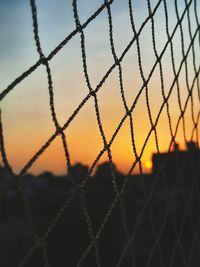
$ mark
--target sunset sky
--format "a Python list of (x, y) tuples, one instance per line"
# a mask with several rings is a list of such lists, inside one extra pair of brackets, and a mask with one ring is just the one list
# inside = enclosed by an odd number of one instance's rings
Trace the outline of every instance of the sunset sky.
[[(15, 172), (19, 172), (27, 162), (41, 147), (55, 131), (50, 111), (47, 78), (45, 66), (41, 65), (36, 70), (12, 90), (0, 103), (4, 130), (5, 143), (8, 159)], [(33, 32), (31, 9), (28, 0), (0, 0), (0, 93), (4, 90), (12, 81), (36, 62), (39, 58), (35, 44)], [(60, 125), (64, 124), (83, 99), (88, 93), (83, 71), (81, 55), (80, 35), (77, 33), (50, 61), (55, 97), (55, 108)], [(72, 163), (81, 162), (90, 166), (97, 156), (103, 145), (96, 118), (93, 98), (90, 98), (65, 131)], [(68, 35), (75, 29), (71, 0), (37, 0), (39, 34), (43, 51), (46, 56)], [(107, 12), (105, 8), (84, 30), (88, 71), (93, 90), (114, 61), (112, 55), (109, 40), (109, 28)], [(98, 92), (99, 107), (104, 130), (108, 143), (125, 112), (121, 97), (117, 66)], [(116, 0), (111, 5), (113, 24), (113, 33), (116, 52), (119, 58), (133, 37), (128, 8), (128, 1)], [(135, 42), (122, 61), (123, 79), (125, 96), (130, 107), (142, 85), (138, 64), (136, 44)], [(119, 170), (127, 173), (135, 159), (132, 149), (130, 134), (129, 120), (127, 118), (111, 146), (113, 158)], [(29, 171), (36, 174), (47, 170), (59, 174), (65, 173), (66, 167), (64, 154), (60, 137), (57, 137), (49, 147), (33, 165)], [(150, 128), (145, 96), (145, 91), (143, 91), (132, 114), (136, 145), (139, 155)], [(152, 45), (151, 25), (150, 20), (143, 29), (140, 35), (140, 41), (142, 64), (145, 77), (148, 76), (156, 59)], [(163, 102), (160, 81), (159, 69), (158, 64), (149, 83), (149, 99), (152, 115), (154, 121)], [(162, 2), (154, 15), (157, 50), (160, 54), (167, 41), (164, 7)], [(169, 148), (170, 138), (169, 125), (165, 105), (157, 125), (159, 149), (164, 152)], [(80, 22), (84, 23), (102, 4), (104, 0), (77, 0)], [(165, 91), (166, 96), (174, 79), (171, 60), (170, 44), (162, 58)], [(133, 0), (134, 19), (138, 31), (148, 14), (147, 2), (143, 0)], [(169, 99), (170, 113), (174, 132), (180, 111), (178, 104), (176, 84)], [(150, 166), (152, 153), (156, 152), (155, 139), (152, 133), (144, 152), (142, 160), (146, 172)], [(173, 39), (175, 64), (178, 71), (182, 58), (180, 29), (178, 28)], [(181, 99), (183, 107), (188, 94), (185, 77), (185, 69), (183, 64), (180, 75), (179, 82), (181, 90)], [(171, 34), (177, 21), (173, 0), (167, 0), (168, 7), (170, 34)], [(185, 113), (186, 129), (186, 138), (190, 139), (193, 125), (191, 114), (191, 102), (189, 102)], [(190, 41), (186, 12), (183, 22), (185, 53), (187, 51)], [(190, 49), (187, 61), (190, 87), (194, 76), (192, 50)], [(199, 103), (196, 82), (193, 90), (195, 119), (199, 108)], [(196, 30), (196, 24), (193, 3), (189, 8), (193, 35)], [(199, 66), (200, 50), (197, 34), (194, 43), (197, 69)], [(184, 150), (183, 131), (181, 122), (176, 140)], [(180, 17), (185, 7), (185, 0), (178, 0)], [(106, 154), (100, 159), (99, 163), (108, 159)], [(158, 1), (152, 1), (152, 11)], [(200, 2), (197, 0), (197, 10), (200, 10)], [(134, 171), (138, 172), (138, 166)]]

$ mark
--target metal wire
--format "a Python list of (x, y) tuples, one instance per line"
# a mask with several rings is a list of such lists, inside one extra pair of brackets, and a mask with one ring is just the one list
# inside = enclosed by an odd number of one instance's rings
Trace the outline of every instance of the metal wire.
[[(170, 35), (168, 4), (166, 0), (159, 0), (153, 8), (150, 0), (146, 1), (147, 16), (138, 30), (136, 26), (134, 12), (134, 1), (127, 0), (128, 8), (127, 12), (132, 30), (132, 38), (121, 54), (117, 56), (112, 11), (112, 5), (115, 1), (104, 0), (101, 6), (82, 24), (80, 20), (77, 0), (72, 0), (72, 6), (75, 28), (61, 43), (57, 45), (49, 55), (44, 55), (40, 40), (36, 1), (30, 0), (33, 28), (33, 36), (39, 59), (12, 82), (0, 94), (0, 101), (4, 100), (7, 95), (19, 84), (36, 70), (40, 65), (44, 65), (47, 77), (49, 104), (51, 116), (55, 131), (50, 137), (25, 165), (18, 174), (14, 173), (6, 153), (6, 148), (3, 132), (2, 114), (0, 111), (0, 149), (3, 163), (6, 169), (17, 179), (18, 189), (23, 200), (25, 210), (31, 233), (34, 238), (34, 243), (22, 260), (20, 266), (28, 266), (30, 259), (39, 247), (42, 252), (44, 266), (51, 266), (50, 258), (48, 254), (48, 238), (51, 233), (72, 203), (74, 198), (78, 193), (81, 206), (81, 210), (84, 216), (90, 241), (77, 260), (76, 266), (83, 266), (90, 252), (94, 248), (95, 263), (98, 267), (103, 266), (101, 248), (99, 244), (103, 233), (114, 212), (115, 207), (119, 204), (125, 243), (114, 266), (122, 266), (125, 255), (130, 252), (129, 259), (133, 267), (137, 266), (135, 239), (142, 222), (147, 219), (149, 227), (152, 231), (153, 244), (148, 255), (145, 266), (151, 266), (154, 253), (158, 252), (157, 259), (162, 267), (168, 266), (165, 262), (163, 249), (161, 245), (161, 238), (167, 223), (168, 216), (172, 216), (173, 225), (176, 239), (171, 257), (169, 261), (169, 266), (174, 266), (177, 249), (180, 251), (182, 266), (192, 266), (192, 257), (196, 246), (200, 256), (200, 245), (199, 241), (200, 221), (195, 225), (192, 219), (190, 208), (191, 207), (192, 197), (188, 200), (185, 193), (183, 194), (184, 210), (182, 222), (179, 226), (173, 208), (172, 193), (184, 187), (183, 180), (184, 172), (176, 157), (176, 163), (178, 171), (173, 188), (169, 189), (166, 179), (166, 175), (163, 171), (165, 167), (163, 163), (153, 178), (150, 192), (146, 191), (142, 162), (142, 158), (150, 138), (153, 134), (157, 155), (161, 153), (159, 144), (160, 138), (157, 127), (162, 113), (167, 116), (170, 139), (168, 146), (168, 155), (176, 141), (177, 136), (181, 123), (184, 142), (195, 141), (199, 147), (199, 129), (200, 107), (196, 113), (194, 106), (195, 89), (198, 97), (198, 103), (200, 103), (200, 86), (199, 79), (200, 65), (198, 61), (199, 53), (196, 48), (195, 43), (200, 47), (200, 29), (197, 0), (184, 0), (184, 9), (180, 12), (178, 0), (174, 0), (174, 6), (176, 21)], [(66, 170), (71, 179), (72, 189), (61, 207), (41, 237), (37, 232), (31, 212), (30, 204), (21, 182), (21, 177), (23, 177), (58, 136), (60, 136), (66, 163)], [(54, 102), (54, 95), (53, 78), (49, 62), (77, 35), (80, 35), (80, 46), (83, 72), (88, 90), (87, 94), (62, 126), (59, 123)], [(70, 152), (66, 136), (66, 130), (85, 105), (92, 98), (93, 100), (94, 112), (96, 117), (96, 121), (102, 142), (102, 148), (94, 160), (87, 174), (83, 179), (81, 184), (77, 184), (70, 174), (71, 165)], [(104, 12), (107, 13), (109, 43), (113, 62), (95, 87), (92, 86), (88, 69), (85, 28)], [(114, 194), (114, 198), (109, 206), (101, 223), (97, 228), (94, 224), (88, 207), (85, 193), (92, 174), (103, 154), (107, 154)], [(100, 109), (98, 94), (103, 88), (104, 84), (115, 69), (117, 70), (121, 101), (124, 109), (124, 114), (113, 133), (109, 141), (106, 136)], [(112, 145), (119, 133), (126, 120), (128, 120), (132, 149), (132, 153), (134, 160), (124, 179), (122, 186), (117, 185), (117, 176), (113, 160)], [(125, 199), (132, 174), (137, 164), (139, 165), (140, 179), (143, 195), (143, 204), (131, 229), (128, 225), (128, 216), (125, 203)], [(138, 68), (142, 85), (139, 89), (131, 105), (128, 105), (124, 82), (124, 71), (122, 63), (129, 50), (134, 47), (136, 48), (137, 62), (133, 62)], [(133, 113), (143, 94), (145, 96), (146, 110), (150, 127), (140, 151), (137, 148), (137, 139), (135, 135), (135, 129)], [(166, 202), (165, 215), (159, 229), (157, 229), (153, 213), (152, 201), (158, 182), (163, 179), (163, 190)], [(151, 26), (152, 47), (155, 60), (147, 75), (144, 71), (144, 62), (142, 58), (142, 50), (141, 37), (147, 24)], [(157, 67), (159, 71), (160, 90), (162, 97), (162, 103), (155, 118), (153, 117), (149, 94), (151, 81)], [(155, 28), (156, 22), (155, 16), (160, 9), (165, 13), (165, 31), (167, 40), (159, 54)], [(189, 223), (192, 233), (192, 244), (189, 256), (185, 255), (182, 240), (184, 225), (189, 215)], [(168, 91), (165, 85), (166, 78), (163, 65), (163, 59), (167, 52), (167, 48), (170, 52), (171, 67), (173, 74), (173, 79)], [(170, 100), (174, 91), (176, 91), (179, 114), (177, 120), (173, 128)], [(175, 57), (174, 39), (179, 30), (182, 59), (178, 67)], [(198, 194), (200, 168), (197, 165), (197, 170), (190, 188), (189, 195)], [(187, 137), (186, 113), (190, 107), (192, 125), (190, 141)], [(189, 46), (186, 47), (183, 21), (187, 21), (189, 37)], [(181, 74), (184, 73), (187, 96), (183, 101)], [(196, 29), (192, 31), (191, 12), (192, 8), (195, 15)], [(193, 77), (191, 77), (189, 71), (189, 56), (191, 52), (192, 58)]]

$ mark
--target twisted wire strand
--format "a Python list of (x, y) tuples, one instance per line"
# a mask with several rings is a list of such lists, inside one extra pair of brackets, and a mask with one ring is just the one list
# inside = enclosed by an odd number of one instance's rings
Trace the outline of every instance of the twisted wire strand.
[[(52, 222), (44, 237), (47, 238), (50, 232), (55, 226), (59, 219), (60, 219), (66, 208), (73, 198), (74, 195), (77, 189), (76, 187), (73, 192), (68, 198)], [(100, 227), (96, 237), (97, 238), (102, 231), (102, 229), (107, 222), (108, 218), (111, 214), (118, 201), (118, 197), (117, 195), (107, 213), (107, 215), (102, 223), (101, 227)], [(109, 145), (111, 145), (122, 126), (127, 116), (128, 115), (125, 115), (116, 129), (109, 143)], [(182, 60), (177, 72), (177, 74), (173, 81), (168, 94), (167, 96), (167, 100), (168, 100), (172, 92), (173, 87), (176, 81), (177, 75), (179, 75), (183, 65), (183, 60)], [(96, 159), (92, 165), (91, 167), (92, 171), (95, 168), (96, 164), (106, 150), (105, 146), (100, 152)], [(144, 149), (152, 132), (152, 129), (150, 129), (142, 149), (140, 156), (142, 156), (144, 151)], [(57, 135), (56, 132), (48, 141), (42, 149), (46, 149), (50, 143), (54, 140)], [(123, 196), (123, 191), (125, 191), (127, 184), (127, 182), (131, 175), (127, 175), (127, 179), (125, 181), (122, 190), (121, 188), (121, 193)], [(155, 126), (157, 125), (158, 121), (163, 109), (164, 105), (164, 102), (160, 109), (157, 117), (156, 120)], [(196, 75), (195, 75), (192, 87), (193, 89), (195, 80), (198, 78), (200, 70), (200, 66)], [(175, 136), (177, 135), (178, 127), (179, 124), (182, 116), (180, 116), (178, 122), (174, 135)], [(130, 174), (136, 165), (136, 162), (134, 162), (129, 172)], [(156, 62), (149, 76), (149, 81), (155, 67), (157, 64)], [(191, 44), (190, 44), (186, 53), (186, 55), (188, 54), (191, 48)], [(84, 186), (89, 178), (87, 176), (83, 182)], [(188, 103), (187, 99), (183, 112), (185, 112)], [(197, 34), (198, 30), (196, 30), (193, 38), (193, 42)], [(30, 250), (31, 255), (34, 251), (34, 245)], [(135, 106), (135, 101), (132, 106), (132, 110)], [(170, 143), (170, 149), (172, 144), (174, 140)], [(144, 212), (144, 208), (141, 212), (142, 215)], [(138, 221), (140, 221), (140, 216), (138, 216)], [(37, 154), (41, 153), (41, 149)], [(91, 247), (88, 249), (90, 251)], [(87, 253), (89, 252), (84, 252)]]
[[(107, 223), (108, 219), (111, 215), (112, 211), (116, 205), (120, 197), (116, 196), (113, 201), (113, 202), (108, 211), (97, 233), (96, 238), (96, 239), (99, 238), (100, 235), (104, 228), (106, 223)], [(121, 192), (122, 196), (125, 192), (129, 178), (130, 178), (130, 172), (131, 174), (133, 168), (135, 167), (136, 163), (134, 162), (127, 175), (126, 176), (124, 183), (121, 190)], [(143, 147), (141, 151), (140, 157), (142, 157), (143, 153), (149, 138), (153, 130), (152, 127), (144, 143)], [(95, 244), (91, 243), (82, 255), (82, 258), (85, 258), (93, 246)], [(175, 135), (176, 137), (177, 134), (179, 125), (181, 120), (182, 114), (181, 114), (178, 119), (176, 128), (174, 136)], [(163, 103), (156, 119), (155, 128), (156, 126), (162, 110), (164, 106), (164, 103)], [(189, 99), (189, 95), (186, 100), (185, 105), (183, 111), (185, 113), (188, 103)], [(145, 208), (143, 209), (142, 210), (141, 214), (143, 214), (145, 210), (148, 205), (148, 199), (145, 203)], [(196, 78), (196, 74), (195, 76), (192, 83), (191, 90), (193, 90)], [(171, 94), (170, 91), (172, 91), (173, 86), (175, 82), (175, 80), (173, 80), (173, 82), (167, 98), (169, 98), (170, 94)], [(180, 73), (180, 71), (184, 63), (184, 60), (182, 60), (178, 73)], [(172, 145), (174, 141), (174, 140), (170, 142), (169, 149), (168, 151), (170, 151)], [(140, 215), (139, 214), (137, 221), (138, 221), (138, 226), (141, 219)], [(189, 52), (191, 47), (191, 43), (186, 54), (188, 55)], [(200, 66), (199, 65), (198, 74), (199, 75), (200, 70)], [(129, 243), (132, 239), (132, 237), (131, 235), (131, 240), (129, 240)], [(127, 250), (127, 245), (126, 248)]]
[[(40, 59), (34, 64), (19, 76), (3, 90), (0, 94), (0, 101), (2, 101), (5, 96), (11, 91), (12, 91), (17, 84), (18, 84), (28, 76), (34, 71), (43, 63), (43, 58), (42, 60)], [(63, 41), (54, 48), (46, 58), (47, 61), (51, 60), (72, 38), (78, 33), (78, 30), (76, 29), (70, 33)], [(102, 4), (87, 20), (83, 23), (82, 27), (83, 29), (87, 27), (89, 23), (95, 19), (105, 8), (105, 4)], [(114, 1), (112, 0), (110, 0), (109, 3), (110, 4)]]
[[(90, 251), (94, 247), (96, 266), (101, 267), (101, 261), (98, 241), (111, 217), (115, 206), (119, 203), (126, 242), (116, 266), (121, 266), (124, 256), (129, 248), (131, 252), (132, 266), (136, 266), (135, 254), (133, 244), (137, 230), (147, 213), (154, 240), (146, 265), (150, 266), (154, 251), (158, 249), (160, 264), (165, 267), (162, 248), (160, 242), (168, 217), (171, 211), (176, 236), (176, 240), (170, 260), (170, 266), (173, 266), (177, 249), (180, 249), (183, 266), (191, 266), (195, 244), (200, 253), (200, 246), (198, 238), (200, 230), (200, 224), (196, 227), (192, 221), (190, 208), (195, 187), (198, 187), (198, 169), (190, 190), (189, 202), (185, 193), (183, 197), (185, 206), (183, 218), (179, 230), (173, 208), (173, 204), (168, 193), (165, 170), (165, 161), (155, 175), (151, 190), (147, 194), (143, 173), (142, 158), (150, 138), (153, 134), (158, 155), (160, 151), (159, 139), (157, 128), (161, 115), (166, 107), (170, 137), (168, 149), (168, 154), (175, 143), (180, 125), (182, 123), (182, 131), (185, 143), (187, 143), (186, 113), (189, 104), (192, 124), (190, 141), (194, 139), (194, 134), (199, 148), (199, 128), (200, 109), (195, 118), (194, 99), (193, 91), (197, 89), (198, 101), (200, 103), (200, 93), (199, 76), (200, 68), (196, 61), (197, 53), (195, 49), (195, 43), (197, 39), (200, 46), (200, 26), (196, 0), (184, 0), (185, 5), (183, 11), (179, 12), (178, 0), (174, 0), (175, 11), (177, 22), (174, 26), (171, 35), (169, 31), (169, 22), (167, 0), (159, 0), (152, 11), (151, 1), (147, 0), (148, 15), (143, 21), (140, 28), (136, 31), (132, 1), (128, 0), (128, 12), (133, 36), (119, 57), (116, 52), (114, 39), (111, 6), (114, 0), (105, 0), (98, 8), (84, 23), (80, 22), (77, 4), (77, 0), (72, 1), (73, 12), (76, 28), (45, 57), (41, 47), (35, 0), (30, 0), (35, 44), (39, 56), (39, 60), (7, 86), (0, 94), (0, 102), (19, 84), (36, 70), (39, 66), (44, 65), (47, 76), (49, 95), (49, 104), (53, 123), (55, 127), (55, 131), (50, 137), (24, 166), (18, 175), (14, 175), (7, 156), (4, 141), (2, 119), (0, 110), (0, 150), (3, 163), (6, 168), (19, 182), (19, 191), (23, 200), (31, 232), (34, 237), (34, 243), (20, 264), (21, 267), (26, 265), (38, 246), (42, 249), (43, 260), (46, 267), (50, 266), (47, 249), (47, 243), (49, 235), (63, 215), (77, 193), (79, 194), (82, 209), (88, 229), (90, 242), (80, 256), (77, 266), (82, 266)], [(43, 235), (39, 236), (35, 228), (28, 199), (21, 184), (20, 180), (59, 135), (60, 136), (66, 161), (66, 168), (72, 181), (72, 189), (56, 215), (50, 223)], [(78, 33), (80, 37), (82, 65), (88, 92), (71, 115), (61, 127), (58, 121), (54, 101), (54, 95), (53, 80), (49, 61)], [(98, 127), (102, 140), (103, 146), (93, 162), (87, 174), (83, 179), (81, 184), (77, 184), (70, 175), (71, 165), (70, 156), (65, 131), (92, 96), (94, 103), (94, 109)], [(110, 48), (114, 62), (107, 70), (97, 85), (93, 87), (91, 83), (88, 71), (84, 29), (104, 11), (107, 12), (109, 31)], [(93, 225), (86, 202), (85, 188), (91, 176), (99, 161), (105, 153), (107, 154), (115, 195), (96, 233), (93, 230)], [(98, 93), (102, 90), (104, 84), (116, 67), (118, 71), (118, 79), (122, 104), (125, 112), (109, 140), (107, 140), (101, 115)], [(117, 183), (115, 167), (113, 162), (112, 145), (127, 118), (129, 122), (129, 133), (131, 138), (132, 152), (134, 160), (120, 188)], [(128, 228), (124, 199), (131, 176), (137, 164), (139, 165), (140, 179), (142, 186), (144, 202), (131, 233)], [(128, 106), (125, 94), (123, 76), (122, 61), (134, 44), (137, 50), (137, 63), (142, 83), (132, 104)], [(146, 106), (150, 127), (140, 151), (136, 147), (136, 141), (134, 133), (134, 122), (132, 114), (141, 97), (145, 93)], [(151, 201), (160, 176), (164, 184), (164, 192), (167, 204), (161, 227), (157, 231), (151, 205)], [(144, 75), (140, 36), (148, 22), (151, 24), (151, 30), (152, 44), (155, 60), (148, 75)], [(149, 96), (149, 83), (158, 66), (159, 72), (160, 88), (162, 96), (162, 103), (156, 117), (153, 119)], [(164, 8), (165, 18), (165, 28), (167, 40), (159, 55), (157, 48), (154, 17), (162, 4)], [(162, 60), (169, 46), (173, 76), (172, 82), (167, 93), (164, 86), (165, 79)], [(193, 240), (188, 259), (184, 253), (182, 241), (183, 230), (188, 215)], [(176, 87), (179, 115), (173, 130), (169, 101), (175, 87)], [(178, 29), (180, 33), (181, 52), (182, 58), (178, 68), (175, 61), (173, 40)], [(176, 162), (178, 173), (172, 192), (176, 192), (179, 182), (184, 189), (183, 177), (185, 168), (181, 168), (177, 157)], [(181, 92), (181, 76), (184, 68), (184, 74), (187, 91), (187, 96), (183, 104)], [(189, 35), (189, 45), (186, 51), (184, 36), (183, 21), (186, 16)], [(192, 34), (190, 10), (193, 4), (196, 26), (194, 33)], [(190, 83), (189, 66), (189, 53), (192, 53), (192, 60), (193, 76)]]
[(4, 166), (9, 173), (15, 178), (18, 186), (17, 189), (21, 197), (24, 204), (25, 211), (27, 216), (27, 220), (31, 233), (35, 240), (36, 243), (38, 240), (38, 235), (35, 228), (33, 221), (29, 204), (22, 184), (20, 178), (21, 178), (20, 176), (16, 176), (13, 171), (7, 158), (7, 156), (4, 141), (3, 127), (1, 111), (0, 109), (0, 151), (2, 158), (2, 159)]
[[(178, 233), (177, 225), (176, 224), (176, 220), (174, 212), (172, 212), (173, 220), (174, 225), (178, 243), (176, 244), (179, 244), (181, 251), (184, 264), (186, 267), (186, 262), (184, 256), (182, 245), (180, 241), (180, 232)], [(154, 26), (154, 22), (152, 17), (152, 34), (153, 46), (154, 52), (156, 57), (158, 57), (156, 46), (155, 37)], [(166, 20), (166, 32), (168, 37), (169, 37), (168, 26), (168, 18), (166, 2), (164, 1), (165, 12)], [(173, 45), (171, 42), (171, 52), (172, 64), (175, 74), (175, 67), (173, 53)], [(160, 63), (160, 68), (161, 84), (162, 89), (163, 87), (163, 78), (161, 60)], [(169, 111), (169, 105), (168, 105), (167, 106), (167, 112), (169, 121), (169, 125), (171, 129), (171, 123), (170, 125), (171, 119)], [(178, 160), (176, 158), (176, 163), (179, 168), (179, 172), (183, 174), (183, 170), (180, 168)], [(172, 132), (170, 128), (170, 130), (172, 141), (174, 138), (173, 134)], [(151, 8), (151, 4), (149, 0), (148, 3), (149, 8)], [(192, 49), (194, 54), (194, 48), (192, 44)], [(165, 99), (165, 96), (163, 92), (163, 99)], [(186, 200), (184, 196), (185, 206), (186, 204)], [(183, 182), (181, 178), (182, 185), (183, 187)], [(194, 129), (196, 128), (194, 124)], [(192, 37), (192, 34), (189, 36)], [(164, 181), (166, 184), (165, 178)], [(167, 101), (167, 105), (168, 103)], [(175, 192), (175, 189), (174, 190)]]
[[(136, 233), (142, 219), (142, 217), (145, 211), (148, 206), (148, 202), (149, 201), (145, 202), (142, 210), (137, 219), (137, 221), (133, 232), (131, 237), (131, 241), (134, 240)], [(164, 167), (164, 163), (159, 169), (157, 174), (156, 172), (156, 178), (153, 183), (151, 190), (149, 194), (149, 199), (151, 199), (153, 194), (154, 190), (158, 177), (159, 173), (161, 172), (163, 167)], [(121, 263), (122, 260), (124, 256), (127, 249), (127, 245), (126, 245), (120, 257), (119, 262)], [(174, 136), (176, 137), (177, 133), (177, 130), (179, 126), (181, 119), (181, 114), (177, 122), (176, 129)], [(172, 144), (174, 143), (174, 140), (171, 140), (171, 141), (168, 148), (168, 153), (170, 152)], [(187, 98), (185, 105), (185, 111), (188, 103), (188, 99), (190, 98)], [(195, 78), (194, 79), (192, 85), (192, 89), (194, 88)], [(199, 68), (198, 73), (200, 72), (200, 66)], [(120, 266), (119, 264), (118, 266)], [(167, 158), (166, 159), (167, 161)]]
[[(111, 140), (110, 145), (111, 145), (117, 133), (120, 129), (127, 116), (125, 115), (116, 131)], [(57, 134), (58, 133), (55, 133), (46, 145), (46, 146), (41, 149), (45, 149), (45, 147), (48, 147), (49, 143), (51, 143), (55, 138)], [(178, 72), (178, 73), (175, 78), (177, 78), (177, 75), (179, 75), (181, 69), (183, 64), (183, 62), (182, 61)], [(155, 68), (155, 65), (157, 65), (157, 61), (156, 64), (154, 64), (153, 68), (150, 74), (149, 78), (149, 80)], [(172, 34), (172, 37), (170, 39), (173, 37), (175, 32), (177, 28), (177, 24)], [(184, 16), (186, 12), (186, 10), (185, 9), (182, 15), (181, 19), (183, 19)], [(193, 37), (193, 42), (197, 34), (197, 31), (196, 31)], [(162, 111), (163, 107), (162, 105), (158, 118), (159, 117)], [(100, 155), (102, 155), (104, 151), (105, 153), (105, 148), (103, 152), (101, 150)], [(191, 44), (188, 49), (187, 54), (189, 53), (188, 51), (190, 50)], [(171, 93), (170, 91), (169, 93), (167, 98), (169, 98), (169, 97)], [(147, 136), (147, 140), (149, 138), (150, 134)], [(133, 108), (135, 105), (136, 104), (133, 104)], [(161, 54), (165, 54), (163, 53), (165, 52), (161, 53)], [(167, 45), (169, 43), (168, 41)], [(196, 75), (197, 77), (199, 76), (197, 75)], [(166, 45), (165, 48), (166, 50)], [(138, 99), (137, 97), (136, 100)], [(80, 105), (79, 108), (80, 110)], [(164, 49), (163, 51), (165, 51)], [(173, 88), (172, 86), (171, 88)], [(173, 90), (169, 90), (171, 91)], [(95, 163), (97, 163), (96, 161)], [(174, 85), (174, 82), (173, 83)], [(77, 114), (77, 111), (76, 112)], [(72, 118), (71, 119), (72, 121)], [(151, 134), (151, 131), (150, 132)], [(133, 165), (134, 167), (134, 164)], [(93, 167), (94, 169), (94, 166)]]
[[(93, 95), (93, 93), (94, 93), (91, 85), (87, 67), (86, 51), (85, 44), (85, 37), (83, 29), (82, 30), (79, 18), (77, 4), (77, 0), (73, 0), (72, 4), (73, 6), (73, 10), (74, 18), (76, 26), (80, 33), (81, 46), (81, 50), (82, 60), (83, 70), (87, 86), (90, 94)], [(101, 266), (100, 260), (99, 249), (98, 241), (96, 240), (93, 232), (93, 228), (90, 216), (87, 208), (85, 202), (86, 202), (85, 199), (84, 193), (80, 194), (83, 211), (86, 219), (86, 221), (88, 226), (88, 230), (91, 241), (95, 240), (95, 252), (96, 262), (97, 266)], [(97, 121), (98, 125), (100, 128), (100, 132), (102, 131), (100, 126), (101, 122), (99, 122), (98, 117), (97, 115)], [(94, 98), (94, 104), (96, 108), (95, 111), (98, 112), (98, 107), (96, 107), (96, 101), (95, 103), (96, 98)], [(103, 138), (105, 139), (105, 137), (103, 134)]]

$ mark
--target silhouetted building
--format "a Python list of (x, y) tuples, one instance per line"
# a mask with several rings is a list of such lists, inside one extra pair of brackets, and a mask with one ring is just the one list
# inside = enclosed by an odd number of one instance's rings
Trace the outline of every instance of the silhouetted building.
[[(152, 248), (155, 248), (153, 261), (147, 266), (160, 266), (159, 253), (155, 246), (155, 233), (158, 238), (165, 265), (170, 267), (170, 260), (177, 238), (177, 231), (181, 228), (181, 243), (183, 250), (188, 252), (193, 243), (193, 233), (190, 229), (191, 221), (197, 229), (199, 220), (199, 189), (195, 184), (195, 190), (191, 190), (191, 184), (195, 177), (199, 178), (199, 167), (200, 151), (194, 143), (189, 142), (186, 151), (181, 151), (176, 143), (172, 152), (153, 155), (153, 170), (152, 174), (136, 175), (130, 176), (126, 187), (126, 191), (123, 195), (123, 202), (119, 199), (108, 220), (98, 241), (101, 254), (102, 266), (111, 266), (116, 260), (127, 242), (125, 231), (126, 226), (130, 234), (136, 229), (134, 236), (129, 246), (122, 266), (131, 266), (132, 247), (134, 251), (136, 266), (145, 266), (148, 258), (152, 256)], [(36, 177), (29, 174), (20, 178), (30, 207), (33, 222), (38, 232), (42, 237), (62, 206), (67, 207), (58, 221), (59, 226), (52, 231), (47, 241), (49, 258), (52, 266), (75, 266), (77, 262), (77, 256), (81, 254), (91, 241), (88, 232), (88, 222), (85, 215), (89, 214), (94, 232), (96, 234), (116, 198), (116, 192), (113, 184), (114, 174), (119, 189), (127, 178), (117, 170), (115, 164), (111, 167), (109, 162), (99, 163), (94, 177), (90, 177), (83, 191), (79, 190), (73, 195), (74, 187), (71, 183), (71, 179), (80, 184), (88, 173), (88, 167), (78, 163), (71, 167), (68, 176), (55, 176), (51, 173), (45, 172)], [(27, 249), (33, 241), (27, 222), (27, 215), (25, 211), (23, 199), (18, 189), (16, 181), (6, 169), (0, 167), (0, 223), (1, 227), (0, 248), (5, 259), (2, 266), (16, 266), (21, 260), (21, 255), (26, 254)], [(32, 262), (27, 266), (43, 266), (38, 255), (32, 258)], [(91, 256), (85, 266), (94, 266), (96, 262)], [(183, 266), (180, 255), (177, 255), (177, 262), (174, 266)], [(72, 201), (66, 206), (66, 201), (72, 197)], [(124, 227), (124, 220), (127, 225)], [(80, 196), (80, 192), (85, 193)], [(194, 258), (199, 258), (198, 254)], [(167, 184), (167, 193), (165, 190)]]
[(75, 181), (77, 183), (81, 184), (81, 183), (86, 175), (87, 175), (88, 171), (88, 167), (80, 163), (78, 163), (72, 166), (71, 167), (69, 171), (69, 175), (71, 179)]
[(187, 142), (187, 150), (183, 151), (179, 150), (178, 144), (174, 144), (174, 149), (172, 152), (156, 154), (153, 155), (153, 175), (159, 177), (159, 179), (165, 179), (168, 189), (170, 189), (174, 186), (177, 181), (182, 180), (184, 187), (187, 187), (191, 185), (194, 178), (198, 175), (199, 171), (200, 155), (200, 151), (197, 146), (194, 142)]
[(109, 162), (103, 162), (102, 164), (98, 165), (95, 175), (95, 177), (97, 181), (98, 184), (114, 184), (112, 183), (116, 181), (117, 185), (120, 187), (121, 187), (124, 181), (125, 176), (121, 173), (119, 172), (114, 164), (111, 166)]

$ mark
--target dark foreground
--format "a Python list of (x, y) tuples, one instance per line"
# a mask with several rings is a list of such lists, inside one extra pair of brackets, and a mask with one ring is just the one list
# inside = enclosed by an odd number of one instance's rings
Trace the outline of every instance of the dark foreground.
[[(69, 177), (55, 177), (48, 172), (36, 177), (28, 175), (20, 179), (26, 195), (25, 202), (19, 189), (17, 180), (9, 175), (4, 168), (0, 168), (1, 186), (0, 219), (0, 238), (1, 266), (5, 267), (20, 266), (38, 267), (43, 266), (83, 266), (87, 267), (94, 266), (140, 266), (138, 267), (149, 266), (153, 267), (168, 266), (180, 267), (185, 266), (200, 267), (200, 220), (199, 212), (200, 208), (199, 181), (199, 150), (188, 151), (184, 153), (175, 151), (167, 155), (164, 166), (158, 170), (158, 165), (162, 166), (164, 155), (153, 157), (154, 168), (151, 175), (135, 176), (130, 176), (126, 185), (126, 191), (117, 200), (108, 163), (102, 164), (98, 169), (95, 176), (91, 177), (84, 187), (77, 187), (75, 192)], [(73, 170), (72, 175), (75, 179), (76, 184), (80, 184), (82, 176), (86, 170), (83, 165), (76, 165)], [(126, 178), (115, 170), (116, 183), (119, 190), (123, 189)], [(59, 219), (55, 223), (55, 228), (52, 222), (55, 218)], [(65, 202), (65, 209), (58, 212)], [(45, 236), (45, 241), (41, 238)]]

